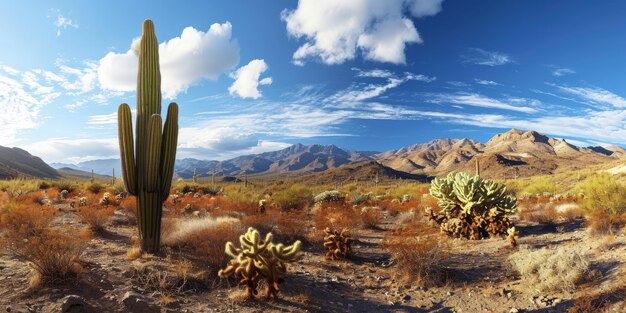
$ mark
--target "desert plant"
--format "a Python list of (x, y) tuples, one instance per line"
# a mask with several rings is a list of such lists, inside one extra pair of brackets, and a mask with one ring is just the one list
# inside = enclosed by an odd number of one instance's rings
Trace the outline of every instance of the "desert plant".
[(168, 197), (172, 180), (178, 135), (178, 106), (175, 102), (169, 105), (164, 128), (162, 124), (161, 109), (161, 80), (159, 67), (158, 42), (154, 32), (154, 26), (152, 20), (145, 20), (139, 47), (139, 64), (137, 84), (137, 116), (136, 145), (134, 145), (130, 107), (125, 102), (119, 106), (118, 116), (119, 139), (123, 178), (127, 192), (137, 197), (138, 223), (141, 240), (141, 249), (147, 252), (154, 253), (159, 251), (162, 204)]
[(587, 178), (575, 187), (576, 190), (584, 194), (584, 198), (580, 203), (581, 207), (589, 212), (593, 212), (597, 210), (602, 210), (610, 214), (618, 215), (626, 213), (626, 186), (621, 183), (610, 174), (608, 173), (598, 173)]
[(114, 214), (115, 209), (112, 207), (107, 207), (95, 206), (84, 206), (79, 209), (76, 213), (84, 222), (88, 224), (89, 228), (93, 231), (97, 233), (102, 233), (105, 231), (105, 227), (109, 222)]
[(428, 209), (426, 213), (429, 218), (439, 224), (442, 231), (453, 237), (461, 237), (475, 240), (497, 235), (505, 235), (508, 229), (513, 226), (508, 216), (516, 211), (517, 200), (506, 194), (506, 187), (499, 183), (476, 176), (471, 176), (465, 173), (450, 173), (444, 178), (437, 178), (432, 181), (430, 193), (436, 199), (441, 211), (435, 214), (432, 209)]
[(559, 289), (557, 290), (569, 291), (573, 290), (576, 284), (582, 281), (586, 276), (589, 270), (589, 263), (577, 250), (559, 246), (556, 250), (544, 248), (537, 250), (533, 250), (523, 249), (511, 255), (509, 260), (515, 270), (521, 274), (522, 280), (541, 291)]
[(327, 228), (324, 229), (325, 236), (323, 245), (327, 250), (325, 254), (326, 258), (332, 260), (344, 259), (348, 258), (350, 252), (352, 247), (353, 240), (348, 229), (344, 227), (341, 231), (334, 229)]
[(445, 281), (446, 277), (446, 273), (444, 269), (443, 263), (448, 257), (445, 238), (440, 238), (436, 229), (427, 226), (420, 222), (417, 222), (410, 225), (406, 225), (402, 229), (394, 231), (392, 235), (388, 235), (384, 243), (384, 247), (391, 255), (392, 260), (398, 263), (397, 274), (398, 278), (408, 283), (414, 283), (423, 286), (429, 286), (438, 285)]
[(299, 257), (300, 253), (301, 241), (296, 241), (293, 245), (287, 246), (280, 244), (274, 244), (272, 241), (273, 237), (271, 233), (267, 233), (265, 239), (261, 239), (260, 233), (253, 228), (249, 228), (245, 234), (240, 236), (240, 248), (238, 248), (231, 242), (227, 242), (225, 251), (232, 259), (227, 267), (219, 272), (219, 277), (227, 277), (233, 275), (241, 277), (240, 284), (244, 286), (244, 290), (247, 297), (252, 298), (258, 293), (257, 288), (261, 278), (265, 281), (267, 286), (265, 294), (267, 298), (276, 298), (279, 290), (279, 283), (286, 272), (287, 268), (285, 263), (294, 261)]
[(279, 208), (283, 210), (300, 209), (305, 208), (311, 201), (312, 197), (310, 189), (304, 186), (300, 185), (292, 185), (285, 189), (275, 192), (272, 196), (273, 203), (275, 203)]
[(345, 195), (339, 191), (337, 190), (332, 190), (328, 191), (325, 191), (318, 194), (314, 197), (314, 202), (316, 203), (333, 202), (341, 202), (345, 200)]
[(105, 186), (99, 183), (90, 183), (92, 184), (88, 185), (86, 189), (90, 192), (94, 194), (99, 194), (105, 187)]
[(351, 199), (352, 204), (355, 205), (361, 205), (371, 199), (372, 193), (367, 193), (363, 194), (354, 194)]

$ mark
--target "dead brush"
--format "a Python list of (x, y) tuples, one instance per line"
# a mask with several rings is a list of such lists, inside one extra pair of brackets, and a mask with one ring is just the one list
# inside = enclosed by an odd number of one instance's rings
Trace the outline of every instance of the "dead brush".
[(51, 223), (57, 211), (54, 207), (24, 204), (12, 201), (5, 204), (0, 212), (0, 228), (4, 230), (4, 236), (9, 238), (9, 241), (41, 235), (48, 227)]
[(276, 222), (275, 231), (278, 239), (288, 244), (293, 243), (298, 240), (302, 241), (306, 241), (306, 235), (308, 227), (308, 219), (304, 210), (291, 210), (293, 211), (280, 212), (276, 212)]
[(446, 244), (447, 238), (439, 234), (438, 230), (428, 226), (420, 222), (416, 222), (392, 233), (386, 237), (384, 244), (385, 249), (391, 254), (392, 258), (397, 264), (397, 274), (400, 279), (408, 283), (414, 283), (421, 286), (433, 286), (440, 285), (446, 281), (447, 277), (443, 263), (448, 257)]
[(380, 229), (380, 224), (382, 221), (382, 212), (378, 208), (372, 207), (365, 207), (361, 209), (360, 216), (361, 222), (363, 227), (367, 229)]
[(586, 227), (590, 229), (591, 234), (596, 236), (603, 235), (615, 235), (619, 233), (621, 229), (626, 226), (626, 213), (621, 215), (611, 214), (603, 210), (597, 210), (587, 215)]
[(81, 261), (80, 259), (90, 239), (86, 233), (80, 233), (75, 230), (69, 229), (46, 229), (41, 234), (23, 238), (12, 237), (3, 239), (6, 249), (19, 259), (26, 261), (33, 270), (30, 283), (31, 289), (36, 288), (43, 284), (46, 285), (51, 285), (68, 282), (77, 279), (82, 270)]
[(327, 228), (323, 229), (325, 234), (323, 246), (327, 249), (325, 257), (330, 260), (347, 259), (352, 248), (353, 240), (348, 229), (346, 228), (341, 229), (341, 231), (333, 229)]
[(82, 207), (75, 213), (80, 217), (82, 221), (86, 223), (91, 230), (96, 233), (103, 234), (106, 230), (106, 226), (111, 220), (113, 216), (115, 211), (114, 207), (110, 206), (89, 205)]

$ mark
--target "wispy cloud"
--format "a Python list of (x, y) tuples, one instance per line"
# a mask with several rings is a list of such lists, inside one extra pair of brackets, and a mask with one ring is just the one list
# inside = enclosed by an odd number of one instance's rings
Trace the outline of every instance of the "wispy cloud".
[(328, 102), (337, 103), (346, 102), (350, 103), (362, 101), (378, 97), (387, 91), (409, 81), (433, 82), (436, 78), (420, 74), (415, 74), (407, 72), (399, 76), (388, 71), (378, 70), (363, 71), (358, 69), (352, 69), (357, 71), (357, 77), (382, 78), (386, 80), (386, 83), (378, 84), (369, 83), (371, 84), (356, 83), (351, 85), (348, 89), (340, 91), (328, 98)]
[(569, 68), (555, 68), (554, 70), (553, 68), (552, 75), (558, 77), (576, 73), (575, 72), (575, 71)]
[(57, 30), (56, 33), (57, 37), (61, 35), (62, 29), (73, 28), (77, 29), (79, 26), (76, 22), (71, 19), (64, 16), (60, 11), (61, 10), (53, 9), (50, 12), (49, 17), (55, 18), (53, 23)]
[(590, 101), (597, 104), (607, 104), (611, 106), (621, 108), (626, 106), (626, 99), (614, 93), (604, 89), (600, 88), (577, 87), (557, 86), (560, 90), (570, 94), (578, 96), (583, 99)]
[[(474, 93), (461, 93), (459, 94), (438, 94), (433, 96), (428, 102), (435, 103), (445, 103), (474, 106), (478, 107), (508, 110), (526, 113), (534, 113), (538, 111), (531, 106), (536, 106), (539, 104), (538, 100), (521, 98), (509, 98), (502, 100), (495, 99)], [(515, 104), (519, 104), (523, 106), (513, 105)]]
[(483, 49), (477, 48), (469, 48), (468, 53), (461, 55), (462, 62), (474, 64), (478, 65), (493, 66), (497, 66), (512, 63), (513, 59), (508, 55), (504, 53), (487, 51)]
[(496, 86), (500, 85), (500, 84), (494, 81), (490, 80), (475, 79), (475, 81), (477, 84), (491, 86)]

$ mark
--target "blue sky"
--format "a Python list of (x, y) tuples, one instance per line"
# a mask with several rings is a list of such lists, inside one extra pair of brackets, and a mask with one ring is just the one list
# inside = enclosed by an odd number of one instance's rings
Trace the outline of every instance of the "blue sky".
[(0, 108), (0, 145), (22, 147), (49, 162), (73, 162), (118, 156), (115, 112), (120, 102), (135, 103), (136, 57), (133, 48), (145, 18), (154, 20), (159, 41), (165, 102), (176, 101), (180, 106), (179, 158), (220, 159), (278, 149), (297, 142), (335, 144), (348, 149), (385, 151), (438, 138), (470, 138), (484, 142), (497, 133), (513, 128), (531, 129), (581, 145), (626, 145), (626, 87), (622, 81), (626, 62), (626, 3), (615, 1), (530, 1), (372, 0), (336, 1), (307, 0), (295, 1), (186, 1), (182, 4), (162, 1), (104, 1), (8, 1), (0, 13)]

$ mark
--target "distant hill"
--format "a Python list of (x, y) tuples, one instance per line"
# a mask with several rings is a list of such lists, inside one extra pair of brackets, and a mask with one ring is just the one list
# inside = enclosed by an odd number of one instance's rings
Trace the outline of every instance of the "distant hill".
[(119, 159), (96, 159), (98, 160), (93, 160), (81, 162), (76, 164), (60, 163), (51, 163), (50, 166), (57, 169), (66, 168), (91, 173), (92, 169), (96, 174), (110, 176), (112, 175), (112, 169), (115, 168), (115, 176), (121, 176), (121, 163)]
[[(92, 176), (91, 172), (89, 172), (73, 169), (74, 168), (63, 167), (56, 170), (61, 176), (61, 177), (65, 179), (78, 180), (89, 180)], [(110, 176), (106, 176), (95, 174), (94, 177), (95, 180), (100, 182), (105, 181), (108, 183), (111, 179)]]
[(543, 174), (551, 174), (557, 171), (580, 169), (591, 165), (610, 161), (626, 157), (626, 150), (619, 147), (592, 147), (586, 148), (575, 146), (562, 139), (550, 138), (535, 131), (524, 131), (512, 129), (507, 132), (495, 135), (485, 145), (468, 139), (455, 139), (435, 140), (425, 144), (421, 144), (386, 152), (376, 155), (377, 159), (384, 164), (396, 169), (416, 174), (421, 174), (437, 176), (453, 171), (474, 171), (476, 158), (479, 160), (482, 174), (494, 178), (510, 178)]
[(60, 177), (59, 173), (53, 168), (44, 162), (38, 157), (32, 155), (28, 152), (19, 148), (11, 148), (0, 146), (0, 179), (8, 179), (20, 177), (31, 177), (53, 179)]
[(399, 179), (413, 180), (419, 182), (428, 182), (433, 178), (425, 175), (412, 174), (395, 170), (382, 164), (377, 161), (370, 160), (351, 164), (347, 164), (340, 167), (317, 173), (305, 175), (295, 178), (295, 181), (318, 184), (346, 183), (357, 182), (367, 182), (372, 184), (378, 180), (378, 184)]

